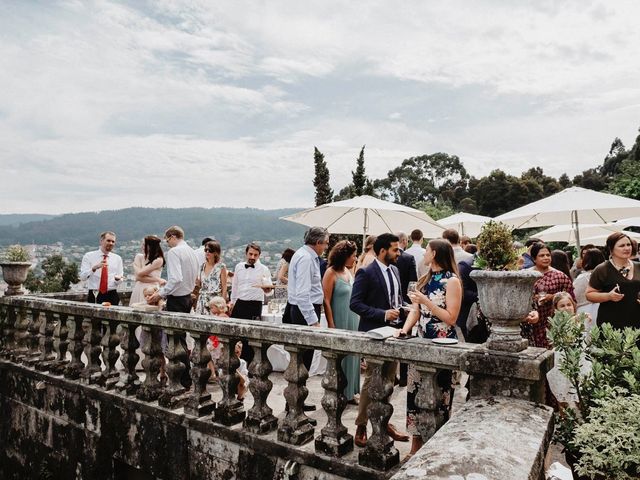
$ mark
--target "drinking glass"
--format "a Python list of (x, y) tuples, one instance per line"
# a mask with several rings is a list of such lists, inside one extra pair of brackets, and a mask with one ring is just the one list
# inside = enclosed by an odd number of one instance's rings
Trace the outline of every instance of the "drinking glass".
[(408, 292), (412, 292), (416, 291), (417, 287), (417, 281), (410, 281), (408, 284)]
[(541, 305), (544, 301), (547, 294), (548, 293), (544, 291), (540, 291), (539, 293), (538, 291), (538, 304)]

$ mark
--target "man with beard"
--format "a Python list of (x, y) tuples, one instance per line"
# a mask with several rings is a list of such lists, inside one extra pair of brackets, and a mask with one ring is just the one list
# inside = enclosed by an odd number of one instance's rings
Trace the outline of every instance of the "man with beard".
[[(385, 233), (377, 237), (373, 247), (376, 258), (371, 264), (357, 271), (350, 301), (350, 309), (360, 316), (359, 331), (367, 331), (388, 325), (396, 326), (402, 321), (401, 314), (402, 296), (399, 272), (395, 264), (400, 254), (399, 237), (389, 233)], [(369, 394), (368, 389), (374, 369), (367, 365), (364, 382), (362, 386), (358, 415), (355, 422), (357, 427), (354, 441), (357, 446), (364, 447), (367, 441), (367, 433), (366, 426), (368, 422), (367, 408), (369, 404)], [(398, 365), (396, 361), (387, 363), (383, 371), (386, 380), (393, 385)], [(409, 435), (398, 431), (392, 424), (388, 424), (387, 432), (396, 441), (409, 441)]]
[(100, 247), (98, 250), (86, 253), (83, 257), (80, 270), (80, 279), (86, 281), (89, 292), (87, 301), (91, 303), (97, 303), (108, 302), (114, 305), (119, 305), (120, 299), (116, 289), (123, 279), (123, 263), (120, 256), (112, 252), (116, 242), (116, 234), (110, 231), (107, 231), (100, 234)]

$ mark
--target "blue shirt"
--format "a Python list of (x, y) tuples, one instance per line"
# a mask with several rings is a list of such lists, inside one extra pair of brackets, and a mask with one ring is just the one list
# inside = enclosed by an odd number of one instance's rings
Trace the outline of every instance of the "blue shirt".
[(311, 247), (304, 245), (295, 252), (290, 262), (288, 278), (288, 302), (292, 305), (296, 305), (304, 317), (309, 326), (316, 323), (320, 320), (317, 316), (314, 308), (314, 304), (322, 304), (323, 300), (323, 294), (320, 270), (319, 259), (318, 255)]

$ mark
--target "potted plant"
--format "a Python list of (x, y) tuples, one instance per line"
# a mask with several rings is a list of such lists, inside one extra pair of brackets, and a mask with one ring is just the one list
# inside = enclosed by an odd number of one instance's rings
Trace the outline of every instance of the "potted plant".
[(535, 282), (542, 275), (538, 272), (527, 270), (516, 270), (517, 255), (514, 249), (511, 229), (502, 222), (490, 221), (484, 225), (477, 239), (478, 255), (475, 266), (480, 269), (471, 272), (470, 276), (477, 283), (480, 308), (492, 325), (491, 334), (486, 342), (488, 348), (501, 351), (518, 352), (527, 348), (528, 342), (520, 335), (520, 324), (531, 310)]
[(24, 247), (20, 245), (11, 245), (6, 251), (0, 265), (2, 269), (4, 281), (9, 285), (4, 295), (21, 295), (25, 293), (22, 286), (27, 277), (28, 272), (31, 267), (31, 256), (28, 250)]
[(590, 338), (583, 340), (583, 321), (564, 312), (558, 312), (550, 320), (549, 337), (555, 348), (560, 354), (559, 369), (568, 379), (576, 393), (577, 403), (568, 405), (556, 415), (556, 430), (554, 434), (554, 441), (563, 445), (567, 459), (577, 479), (597, 479), (606, 480), (640, 478), (640, 347), (640, 329), (615, 330), (607, 323), (590, 331)]

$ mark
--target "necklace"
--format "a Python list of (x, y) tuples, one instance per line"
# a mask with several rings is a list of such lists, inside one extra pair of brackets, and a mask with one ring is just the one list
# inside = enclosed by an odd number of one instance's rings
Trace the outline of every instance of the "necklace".
[(626, 265), (622, 267), (617, 266), (613, 260), (614, 259), (610, 259), (611, 263), (614, 267), (623, 277), (627, 277), (631, 270), (632, 265), (631, 264), (630, 260), (627, 260)]

